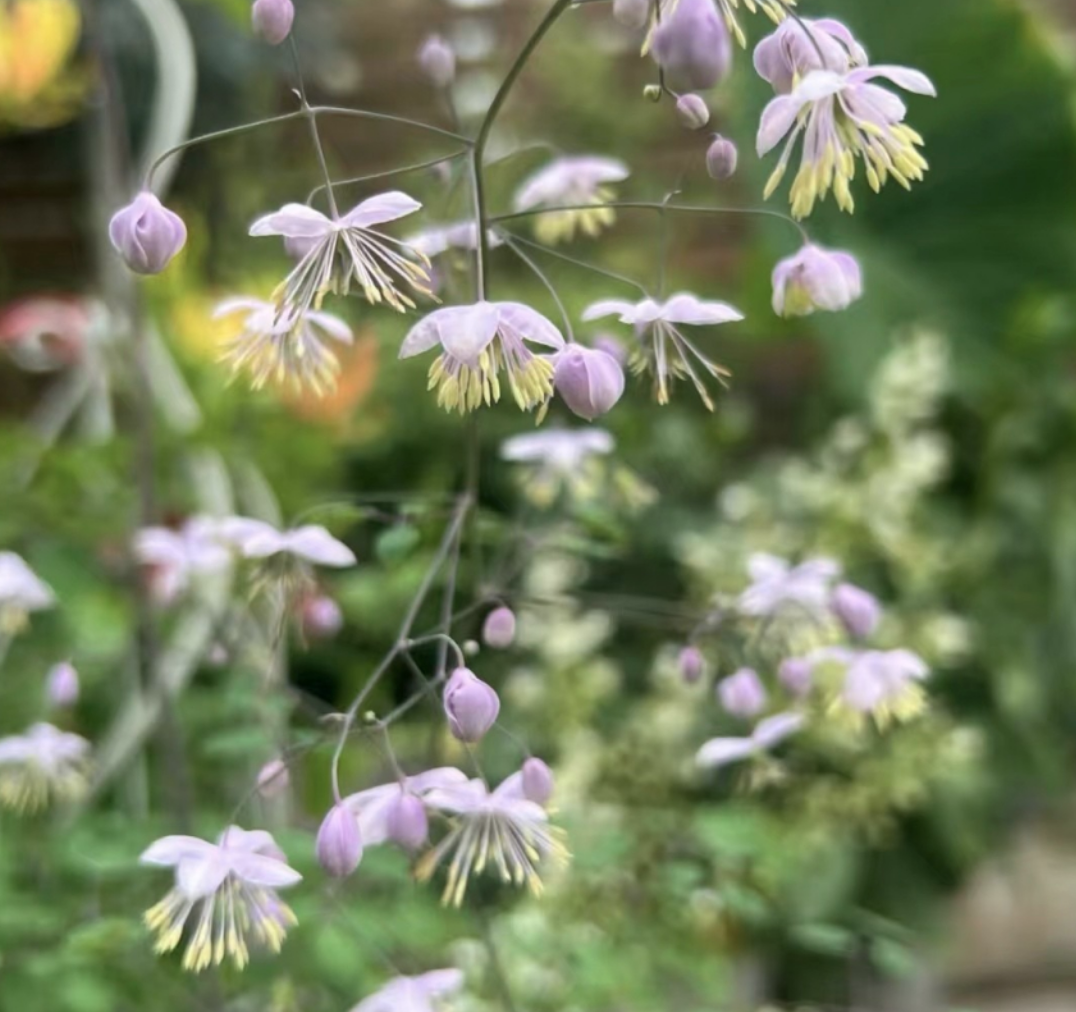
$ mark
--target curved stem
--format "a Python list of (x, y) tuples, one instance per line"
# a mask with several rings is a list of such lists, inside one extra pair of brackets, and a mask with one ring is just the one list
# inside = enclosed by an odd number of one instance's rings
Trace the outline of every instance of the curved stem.
[[(452, 161), (466, 155), (469, 151), (469, 147), (452, 153), (398, 167), (335, 181), (333, 185), (337, 190), (341, 187), (420, 171), (435, 167), (445, 162)], [(307, 203), (311, 204), (326, 188), (325, 183), (313, 188), (307, 197)]]
[(514, 233), (501, 229), (500, 233), (510, 238), (513, 242), (522, 244), (573, 265), (593, 272), (618, 282), (631, 286), (644, 295), (648, 294), (645, 286), (634, 279), (583, 260), (572, 257), (559, 251)]
[(339, 216), (333, 186), (317, 124), (317, 115), (309, 105), (297, 47), (293, 33), (289, 35), (289, 45), (297, 82), (302, 111), (307, 121), (318, 161), (325, 183), (331, 217), (336, 220)]
[(520, 248), (513, 238), (506, 236), (506, 243), (516, 255), (536, 276), (546, 288), (558, 309), (562, 317), (568, 340), (574, 342), (574, 335), (570, 316), (563, 302), (550, 279), (532, 258)]

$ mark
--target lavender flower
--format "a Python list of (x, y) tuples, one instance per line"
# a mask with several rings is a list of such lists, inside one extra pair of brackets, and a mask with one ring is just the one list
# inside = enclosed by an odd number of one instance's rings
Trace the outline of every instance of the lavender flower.
[(604, 300), (594, 303), (585, 310), (582, 320), (589, 321), (616, 314), (621, 322), (633, 325), (639, 346), (630, 362), (634, 372), (650, 371), (653, 375), (657, 402), (663, 405), (669, 402), (669, 384), (671, 379), (690, 378), (706, 407), (712, 411), (714, 407), (712, 399), (692, 363), (692, 359), (711, 376), (723, 383), (729, 372), (711, 361), (681, 332), (680, 325), (705, 326), (741, 320), (744, 315), (726, 303), (702, 300), (689, 293), (680, 293), (663, 302), (647, 298), (637, 303), (615, 300)]
[(384, 302), (401, 313), (415, 306), (415, 302), (397, 288), (399, 282), (405, 282), (418, 293), (432, 297), (429, 287), (428, 259), (419, 252), (373, 227), (407, 216), (420, 209), (421, 204), (402, 192), (394, 191), (372, 197), (362, 202), (341, 218), (331, 219), (309, 206), (293, 203), (257, 220), (249, 229), (252, 236), (278, 235), (293, 239), (310, 240), (312, 246), (273, 294), (281, 316), (291, 320), (300, 320), (312, 309), (318, 310), (326, 293), (347, 294), (353, 281), (360, 287), (366, 299), (375, 305)]
[(730, 140), (716, 133), (706, 153), (706, 163), (707, 171), (711, 178), (721, 181), (731, 178), (735, 173), (738, 162), (738, 151), (736, 145)]
[(758, 154), (762, 157), (788, 136), (778, 164), (765, 187), (765, 196), (770, 197), (780, 183), (800, 136), (804, 138), (801, 164), (790, 191), (793, 217), (803, 218), (810, 214), (817, 199), (823, 199), (832, 188), (838, 207), (850, 213), (855, 207), (849, 185), (854, 176), (856, 158), (864, 158), (868, 183), (877, 193), (891, 174), (905, 189), (922, 177), (928, 165), (916, 148), (924, 143), (920, 135), (903, 123), (907, 108), (899, 98), (871, 81), (881, 76), (914, 93), (935, 96), (935, 88), (926, 76), (914, 69), (892, 66), (867, 66), (842, 73), (829, 70), (813, 70), (797, 83), (790, 94), (775, 97), (764, 110), (757, 139)]
[(336, 803), (325, 816), (318, 830), (315, 846), (318, 862), (327, 873), (338, 878), (346, 878), (359, 866), (363, 853), (363, 842), (358, 824), (352, 812), (342, 803)]
[(567, 156), (557, 158), (525, 180), (515, 195), (514, 208), (520, 212), (538, 208), (565, 205), (594, 205), (577, 210), (552, 211), (538, 216), (534, 230), (539, 240), (550, 245), (573, 238), (578, 230), (593, 238), (614, 222), (616, 217), (614, 209), (602, 206), (612, 200), (615, 194), (608, 184), (624, 181), (631, 172), (622, 161), (598, 156)]
[(90, 743), (80, 736), (62, 731), (50, 724), (38, 722), (23, 734), (0, 738), (0, 805), (21, 812), (34, 812), (54, 801), (65, 803), (77, 800), (86, 790)]
[(678, 666), (681, 677), (687, 684), (694, 684), (702, 678), (706, 668), (705, 660), (701, 652), (697, 647), (689, 645), (682, 648), (678, 657)]
[(501, 606), (490, 612), (483, 623), (482, 638), (487, 645), (496, 649), (506, 649), (514, 642), (516, 631), (516, 618), (511, 609), (505, 606)]
[(543, 891), (538, 869), (543, 862), (562, 863), (568, 858), (559, 830), (549, 827), (547, 814), (541, 806), (521, 796), (522, 788), (520, 778), (510, 777), (491, 793), (482, 780), (472, 780), (461, 786), (433, 790), (424, 798), (428, 806), (455, 817), (454, 827), (417, 865), (415, 875), (421, 881), (427, 881), (441, 864), (448, 860), (448, 874), (442, 901), (458, 906), (462, 903), (471, 873), (481, 874), (489, 864), (496, 868), (503, 882), (528, 887), (535, 896)]
[(454, 80), (456, 68), (456, 56), (451, 46), (439, 34), (432, 34), (425, 39), (418, 52), (417, 59), (420, 68), (434, 86), (442, 89), (448, 87)]
[(231, 367), (233, 376), (244, 370), (251, 372), (253, 389), (260, 389), (271, 380), (279, 384), (289, 383), (296, 389), (310, 387), (319, 397), (335, 387), (340, 363), (327, 342), (352, 343), (352, 332), (344, 321), (329, 313), (313, 310), (302, 312), (279, 308), (273, 303), (253, 298), (238, 297), (223, 301), (215, 309), (213, 318), (218, 319), (244, 313), (241, 330), (225, 344), (220, 360)]
[(453, 995), (463, 987), (464, 975), (459, 969), (440, 969), (417, 976), (402, 976), (395, 978), (378, 991), (352, 1008), (351, 1012), (436, 1012), (440, 1005), (440, 999)]
[(263, 831), (246, 831), (234, 825), (221, 834), (216, 844), (188, 836), (168, 836), (154, 842), (141, 856), (141, 863), (175, 868), (175, 887), (144, 916), (147, 927), (157, 935), (156, 953), (172, 952), (179, 944), (196, 907), (201, 909), (182, 960), (184, 969), (199, 972), (229, 957), (239, 970), (249, 962), (248, 937), (276, 954), (280, 949), (288, 928), (297, 922), (290, 908), (280, 900), (276, 890), (296, 884), (302, 876), (291, 868), (270, 834)]
[(623, 370), (619, 362), (604, 351), (584, 347), (574, 343), (569, 345), (556, 356), (554, 383), (557, 391), (573, 413), (589, 421), (609, 411), (618, 402), (624, 391), (625, 379)]
[(717, 768), (755, 756), (772, 748), (802, 728), (805, 719), (802, 714), (786, 712), (762, 720), (747, 738), (724, 737), (711, 739), (700, 748), (696, 757), (697, 765), (709, 768)]
[(660, 19), (656, 19), (645, 49), (663, 71), (670, 87), (683, 91), (706, 90), (712, 88), (729, 73), (732, 63), (732, 42), (727, 22), (720, 17), (712, 0), (675, 0), (662, 4)]
[(162, 205), (158, 198), (150, 191), (143, 191), (136, 196), (132, 202), (114, 214), (109, 225), (109, 237), (112, 244), (129, 268), (136, 273), (148, 275), (160, 273), (183, 247), (187, 236), (186, 227), (180, 217)]
[(444, 708), (451, 732), (458, 740), (469, 743), (477, 743), (486, 734), (496, 721), (500, 708), (500, 701), (494, 689), (468, 669), (456, 668), (449, 679), (444, 692)]
[(594, 464), (593, 458), (612, 453), (615, 444), (612, 436), (605, 430), (594, 427), (563, 429), (552, 427), (542, 432), (528, 433), (510, 438), (501, 445), (501, 459), (524, 465), (522, 484), (540, 504), (549, 505), (563, 489), (574, 495), (587, 495), (598, 483), (600, 468)]
[(548, 765), (542, 760), (536, 757), (530, 757), (524, 762), (520, 771), (520, 778), (523, 797), (545, 807), (551, 797), (554, 789), (554, 776)]
[(923, 680), (929, 673), (927, 665), (917, 654), (905, 649), (884, 651), (863, 651), (852, 655), (847, 667), (841, 697), (844, 704), (858, 714), (871, 713), (881, 724), (893, 718), (905, 719), (918, 713), (922, 706), (922, 694), (917, 683)]
[(501, 394), (500, 374), (503, 370), (514, 400), (521, 410), (529, 411), (546, 403), (552, 395), (554, 366), (549, 358), (537, 355), (528, 348), (528, 342), (558, 351), (565, 346), (560, 332), (548, 319), (529, 307), (515, 302), (479, 302), (473, 305), (442, 308), (428, 315), (411, 329), (401, 346), (399, 358), (409, 358), (440, 345), (441, 353), (429, 369), (429, 388), (438, 387), (438, 404), (448, 411), (456, 410), (462, 414), (499, 401)]
[(799, 80), (814, 70), (827, 70), (842, 73), (868, 63), (867, 54), (846, 26), (835, 19), (787, 19), (780, 24), (776, 31), (759, 42), (755, 49), (753, 61), (758, 75), (772, 85), (777, 94), (789, 94)]
[(862, 295), (862, 279), (859, 265), (853, 256), (842, 251), (831, 251), (807, 242), (794, 256), (781, 260), (775, 267), (772, 278), (773, 292), (772, 303), (775, 314), (787, 317), (809, 315), (816, 310), (841, 311)]
[(386, 816), (386, 827), (388, 839), (410, 852), (418, 851), (426, 842), (428, 837), (428, 818), (423, 801), (415, 795), (402, 791), (389, 803)]
[(398, 781), (355, 793), (343, 799), (341, 803), (356, 819), (364, 845), (368, 847), (381, 844), (387, 841), (402, 842), (397, 835), (400, 829), (399, 824), (394, 825), (393, 820), (399, 818), (399, 807), (402, 797), (414, 797), (425, 805), (427, 797), (432, 791), (457, 788), (468, 783), (467, 775), (453, 767), (440, 767)]
[(246, 559), (264, 559), (282, 555), (295, 562), (339, 568), (354, 566), (357, 561), (353, 552), (320, 525), (305, 525), (281, 532), (267, 522), (247, 518), (233, 517), (221, 522), (219, 528), (219, 538), (232, 545)]
[(830, 605), (832, 612), (852, 638), (861, 639), (871, 636), (881, 619), (881, 608), (877, 599), (867, 591), (848, 583), (842, 583), (835, 588), (831, 596)]
[(80, 683), (77, 671), (68, 660), (54, 665), (49, 670), (46, 676), (46, 698), (50, 706), (63, 709), (71, 707), (77, 703), (80, 693)]
[(829, 597), (829, 584), (839, 575), (840, 566), (832, 560), (824, 558), (810, 559), (796, 566), (780, 558), (764, 553), (755, 553), (748, 560), (748, 572), (752, 582), (739, 598), (738, 607), (743, 614), (760, 617), (773, 615), (788, 605), (802, 610), (815, 617), (826, 609)]
[(269, 44), (278, 45), (285, 41), (290, 33), (295, 15), (294, 7), (291, 0), (255, 0), (252, 6), (252, 26), (256, 34)]
[(149, 567), (149, 581), (151, 594), (158, 603), (170, 604), (187, 591), (198, 577), (215, 575), (227, 569), (231, 562), (231, 554), (218, 535), (218, 521), (212, 518), (197, 516), (188, 519), (178, 531), (165, 527), (145, 527), (136, 534), (133, 547), (135, 558), (143, 565)]
[(338, 603), (326, 594), (316, 593), (305, 597), (301, 604), (299, 614), (303, 635), (311, 639), (328, 639), (333, 637), (343, 628), (344, 618), (343, 613)]
[[(429, 228), (409, 236), (406, 241), (410, 247), (431, 259), (452, 249), (475, 250), (478, 245), (478, 233), (477, 224), (473, 221), (464, 221)], [(495, 229), (487, 229), (487, 243), (490, 250), (503, 245), (504, 239)]]
[(810, 659), (802, 657), (783, 659), (778, 668), (778, 678), (782, 685), (793, 695), (799, 697), (805, 696), (810, 690), (813, 680), (813, 665)]
[(756, 672), (749, 668), (741, 668), (733, 674), (720, 681), (717, 686), (718, 700), (729, 715), (741, 718), (757, 716), (765, 707), (767, 699), (766, 692)]
[(0, 633), (10, 634), (18, 631), (24, 627), (29, 613), (50, 608), (55, 604), (55, 597), (50, 587), (39, 579), (22, 557), (13, 552), (3, 550), (0, 554)]

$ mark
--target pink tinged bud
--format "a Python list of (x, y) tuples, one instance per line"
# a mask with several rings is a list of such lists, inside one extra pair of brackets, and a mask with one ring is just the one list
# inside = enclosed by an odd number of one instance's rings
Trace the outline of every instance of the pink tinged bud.
[(670, 87), (680, 91), (706, 90), (715, 86), (729, 71), (732, 59), (732, 42), (727, 26), (715, 7), (713, 0), (680, 0), (672, 14), (655, 27), (652, 37), (651, 54), (656, 63), (664, 70)]
[(287, 767), (281, 759), (274, 759), (264, 765), (257, 775), (257, 788), (259, 793), (263, 798), (270, 799), (278, 797), (285, 793), (290, 783), (290, 775)]
[(359, 865), (363, 852), (363, 846), (356, 817), (342, 805), (337, 804), (326, 815), (318, 831), (316, 842), (316, 855), (319, 862), (328, 874), (338, 878), (344, 878), (350, 875)]
[(416, 851), (424, 845), (428, 836), (428, 817), (422, 801), (414, 795), (401, 791), (400, 795), (392, 801), (386, 815), (387, 830), (388, 838), (408, 851)]
[(311, 639), (327, 639), (336, 635), (343, 626), (343, 614), (338, 604), (330, 596), (317, 594), (306, 598), (302, 605), (300, 617), (304, 634)]
[(804, 658), (789, 658), (782, 661), (778, 669), (778, 677), (782, 685), (793, 695), (800, 697), (804, 696), (810, 691), (813, 680), (813, 668), (810, 662)]
[(278, 45), (286, 40), (291, 30), (295, 13), (292, 0), (255, 0), (252, 9), (252, 23), (255, 33), (270, 45)]
[(444, 692), (444, 707), (451, 732), (459, 741), (477, 743), (494, 724), (499, 713), (500, 703), (498, 696), (492, 687), (482, 681), (467, 668), (458, 668), (451, 676)]
[(833, 311), (843, 310), (862, 295), (862, 281), (860, 268), (856, 259), (846, 252), (827, 250), (813, 244), (806, 244), (796, 255), (782, 260), (775, 267), (772, 278), (773, 290), (772, 306), (777, 315), (786, 317), (808, 315), (818, 310)]
[(522, 791), (525, 798), (540, 805), (545, 805), (552, 795), (554, 788), (554, 778), (552, 772), (546, 763), (539, 758), (533, 757), (526, 760), (521, 768), (522, 778)]
[(79, 677), (76, 670), (70, 662), (62, 662), (53, 666), (49, 671), (46, 677), (46, 696), (50, 705), (57, 708), (73, 707), (78, 700), (80, 692)]
[(109, 236), (112, 244), (129, 268), (136, 273), (148, 275), (160, 273), (183, 247), (187, 236), (186, 227), (179, 216), (162, 205), (155, 195), (144, 190), (129, 204), (114, 214), (109, 225)]
[(435, 87), (444, 88), (451, 84), (455, 78), (456, 58), (454, 50), (441, 36), (435, 34), (428, 37), (420, 47), (417, 58), (420, 68)]
[(723, 181), (732, 177), (736, 170), (738, 162), (738, 151), (734, 142), (716, 133), (706, 155), (706, 163), (708, 174), (715, 180)]
[(605, 352), (573, 344), (558, 354), (555, 367), (554, 382), (556, 389), (569, 408), (577, 415), (589, 421), (609, 411), (617, 402), (624, 392), (625, 382), (624, 372), (617, 360)]
[(680, 651), (678, 663), (681, 676), (686, 683), (693, 684), (699, 681), (705, 672), (705, 660), (700, 650), (693, 646), (686, 646)]
[(835, 588), (830, 598), (830, 609), (851, 637), (861, 639), (870, 636), (876, 628), (881, 618), (881, 608), (877, 599), (867, 591), (850, 584), (842, 583)]
[(689, 129), (700, 129), (708, 123), (710, 118), (710, 111), (706, 103), (700, 96), (690, 93), (682, 94), (677, 100), (676, 107), (678, 116), (682, 124)]
[(489, 613), (483, 625), (482, 634), (483, 640), (488, 646), (499, 649), (504, 649), (510, 646), (514, 642), (516, 630), (516, 619), (514, 613), (507, 606), (501, 606)]
[(613, 0), (613, 16), (621, 24), (628, 28), (637, 29), (644, 27), (649, 19), (651, 0)]
[(758, 715), (765, 707), (767, 698), (765, 690), (756, 672), (748, 668), (743, 668), (718, 683), (717, 693), (720, 704), (732, 716), (746, 718)]

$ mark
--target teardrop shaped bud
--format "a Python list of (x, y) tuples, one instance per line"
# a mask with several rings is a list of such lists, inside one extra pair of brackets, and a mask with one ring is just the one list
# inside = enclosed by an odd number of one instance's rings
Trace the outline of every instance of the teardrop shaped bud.
[(645, 26), (649, 18), (651, 0), (613, 0), (613, 16), (621, 24), (630, 29), (640, 29)]
[(70, 662), (62, 662), (53, 666), (49, 671), (46, 677), (46, 696), (50, 706), (58, 708), (69, 708), (77, 703), (80, 693), (80, 685), (78, 673)]
[(678, 97), (676, 104), (677, 114), (682, 124), (689, 129), (700, 129), (708, 124), (710, 117), (710, 111), (706, 103), (698, 94), (686, 93)]
[(287, 766), (281, 759), (277, 758), (266, 763), (259, 772), (257, 778), (257, 788), (259, 793), (263, 798), (270, 799), (278, 797), (284, 794), (290, 785), (290, 776)]
[(813, 666), (807, 658), (787, 658), (782, 660), (778, 668), (778, 678), (782, 685), (794, 696), (801, 697), (805, 695), (810, 691), (813, 680)]
[(157, 197), (149, 191), (142, 191), (131, 203), (114, 214), (109, 225), (109, 236), (112, 244), (129, 268), (136, 273), (147, 275), (160, 273), (183, 247), (186, 241), (187, 231), (181, 218), (163, 206)]
[(412, 794), (401, 791), (398, 797), (391, 802), (386, 815), (387, 837), (408, 851), (416, 851), (424, 845), (428, 836), (428, 817), (421, 799)]
[(554, 382), (556, 389), (569, 408), (577, 415), (589, 421), (609, 411), (622, 396), (625, 386), (624, 371), (615, 358), (603, 351), (572, 344), (557, 355), (554, 376)]
[(468, 669), (459, 667), (451, 676), (444, 692), (444, 707), (451, 733), (460, 741), (475, 743), (481, 740), (496, 721), (500, 707), (499, 697), (493, 688), (481, 680)]
[(678, 660), (679, 671), (684, 681), (689, 684), (694, 684), (700, 680), (705, 670), (705, 661), (700, 650), (694, 646), (686, 646), (680, 652)]
[(252, 9), (252, 26), (257, 35), (271, 45), (278, 45), (284, 42), (290, 33), (294, 19), (295, 13), (292, 0), (255, 0)]
[(316, 855), (319, 862), (326, 872), (335, 877), (342, 878), (349, 876), (359, 865), (363, 852), (363, 845), (356, 817), (341, 804), (337, 804), (326, 815), (319, 829), (316, 840)]
[(501, 606), (490, 612), (483, 625), (482, 634), (483, 641), (489, 646), (498, 649), (504, 649), (510, 646), (514, 642), (516, 630), (516, 618), (511, 609), (505, 606)]
[(868, 637), (874, 632), (881, 618), (881, 607), (878, 601), (872, 594), (852, 584), (842, 583), (835, 588), (830, 599), (830, 609), (851, 637), (861, 639)]
[(522, 790), (525, 798), (540, 805), (544, 806), (552, 795), (554, 788), (554, 778), (552, 772), (546, 763), (539, 758), (531, 757), (525, 761), (521, 769), (522, 777)]
[(735, 173), (738, 163), (738, 149), (732, 141), (716, 133), (706, 153), (706, 161), (707, 171), (711, 178), (721, 181), (731, 178)]
[(670, 16), (663, 19), (653, 30), (650, 53), (655, 61), (665, 72), (669, 86), (679, 91), (697, 91), (712, 88), (729, 72), (732, 60), (732, 40), (724, 20), (719, 14), (712, 0), (679, 0)]
[(454, 50), (440, 35), (434, 34), (426, 38), (419, 50), (417, 59), (420, 67), (425, 75), (435, 87), (444, 88), (451, 84), (455, 78), (456, 58)]
[(325, 594), (313, 594), (303, 599), (300, 610), (300, 619), (303, 633), (308, 639), (319, 640), (329, 639), (335, 636), (343, 626), (343, 614), (337, 602)]
[(723, 708), (732, 716), (744, 718), (756, 716), (765, 708), (767, 699), (766, 692), (756, 672), (749, 668), (743, 668), (718, 683), (717, 690), (718, 699)]

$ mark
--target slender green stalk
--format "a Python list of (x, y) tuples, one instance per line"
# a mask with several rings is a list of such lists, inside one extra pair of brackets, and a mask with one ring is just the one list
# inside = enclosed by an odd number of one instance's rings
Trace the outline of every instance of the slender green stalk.
[(560, 260), (606, 277), (612, 280), (631, 286), (645, 295), (647, 291), (646, 287), (636, 280), (586, 261), (571, 256), (517, 234), (508, 232), (503, 229), (499, 231), (515, 243), (524, 245)]
[(516, 255), (536, 276), (547, 290), (561, 314), (566, 333), (569, 340), (574, 342), (574, 335), (570, 315), (551, 280), (533, 259), (510, 237), (506, 237), (506, 242), (509, 247)]
[[(469, 147), (444, 155), (399, 167), (370, 173), (335, 181), (333, 185), (337, 190), (341, 187), (412, 173), (435, 167), (446, 162), (453, 161), (469, 153)], [(311, 204), (326, 188), (324, 183), (312, 189), (307, 198), (307, 203)]]

